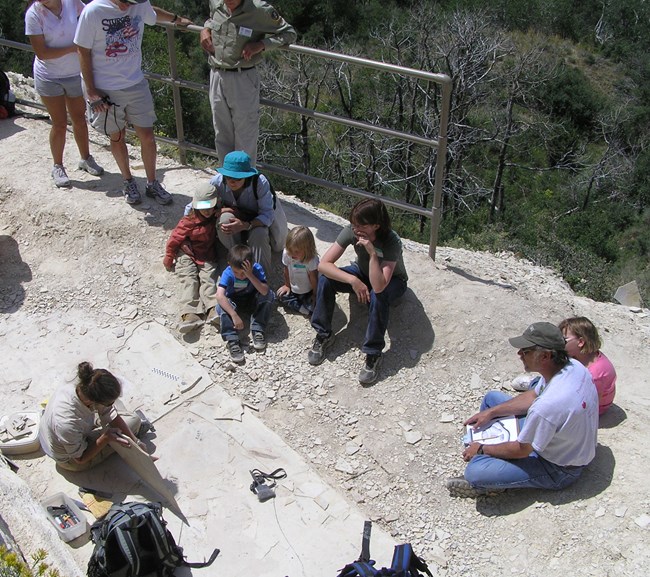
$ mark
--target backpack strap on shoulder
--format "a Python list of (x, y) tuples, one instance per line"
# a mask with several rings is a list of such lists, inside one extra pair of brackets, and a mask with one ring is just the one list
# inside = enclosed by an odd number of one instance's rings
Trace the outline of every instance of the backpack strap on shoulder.
[[(258, 184), (260, 175), (259, 172), (251, 177), (252, 178), (251, 183), (254, 194), (256, 200), (259, 200)], [(272, 184), (268, 178), (267, 179), (268, 182), (273, 201), (273, 209), (276, 210), (276, 205), (277, 197), (274, 189)]]

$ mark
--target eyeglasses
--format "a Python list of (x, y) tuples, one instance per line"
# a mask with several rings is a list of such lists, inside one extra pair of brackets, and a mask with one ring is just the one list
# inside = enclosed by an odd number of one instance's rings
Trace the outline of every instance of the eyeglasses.
[(236, 178), (225, 176), (227, 177), (225, 177), (227, 181), (236, 182), (246, 180), (243, 178)]
[(521, 349), (518, 350), (518, 354), (523, 357), (524, 357), (529, 353), (538, 350), (538, 347), (534, 346), (532, 347)]
[(567, 343), (573, 340), (578, 340), (579, 337), (572, 337), (566, 338), (565, 336), (564, 340), (566, 344)]

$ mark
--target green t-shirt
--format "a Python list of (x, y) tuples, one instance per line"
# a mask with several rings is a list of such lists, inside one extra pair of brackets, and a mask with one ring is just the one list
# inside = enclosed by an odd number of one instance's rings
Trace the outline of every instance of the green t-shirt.
[[(387, 238), (383, 241), (376, 239), (373, 243), (375, 250), (380, 261), (397, 262), (392, 277), (403, 279), (406, 283), (408, 277), (403, 260), (401, 239), (392, 229)], [(369, 255), (364, 247), (356, 244), (356, 240), (351, 225), (347, 225), (341, 230), (335, 242), (344, 248), (353, 245), (357, 256), (357, 260), (359, 267), (365, 276), (369, 276)]]

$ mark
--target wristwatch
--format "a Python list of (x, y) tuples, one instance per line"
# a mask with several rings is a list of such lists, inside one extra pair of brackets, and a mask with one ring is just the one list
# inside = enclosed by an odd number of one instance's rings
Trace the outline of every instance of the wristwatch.
[(482, 444), (480, 444), (478, 449), (477, 450), (476, 454), (479, 455), (483, 455), (484, 453), (484, 448)]

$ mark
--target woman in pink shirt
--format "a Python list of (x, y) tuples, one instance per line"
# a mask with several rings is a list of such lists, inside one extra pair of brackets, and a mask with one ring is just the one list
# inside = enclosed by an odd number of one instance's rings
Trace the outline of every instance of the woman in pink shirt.
[(565, 337), (567, 351), (570, 356), (580, 361), (589, 371), (598, 392), (599, 402), (599, 414), (602, 415), (612, 404), (616, 389), (616, 371), (609, 359), (599, 350), (602, 345), (597, 329), (590, 320), (585, 317), (573, 317), (562, 321), (559, 326)]

